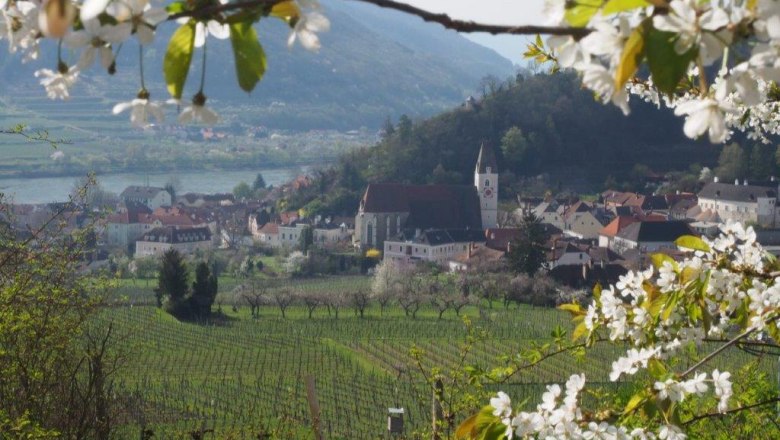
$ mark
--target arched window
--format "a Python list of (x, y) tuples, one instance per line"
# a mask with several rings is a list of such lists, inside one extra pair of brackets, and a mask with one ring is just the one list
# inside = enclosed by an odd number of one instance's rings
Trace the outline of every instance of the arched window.
[(367, 238), (366, 236), (367, 241), (367, 245), (370, 246), (373, 244), (373, 226), (370, 222), (367, 226)]
[(490, 187), (490, 181), (491, 180), (487, 179), (486, 178), (484, 186), (486, 187)]

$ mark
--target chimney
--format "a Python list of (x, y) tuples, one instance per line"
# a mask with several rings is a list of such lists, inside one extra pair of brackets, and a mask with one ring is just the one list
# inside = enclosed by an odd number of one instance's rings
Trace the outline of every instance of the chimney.
[(748, 185), (748, 181), (747, 179), (743, 179), (743, 186), (747, 186)]
[(735, 178), (734, 186), (735, 184), (735, 186), (739, 186), (739, 182), (738, 178)]
[(716, 175), (713, 180), (714, 183), (718, 183), (719, 181), (719, 179)]

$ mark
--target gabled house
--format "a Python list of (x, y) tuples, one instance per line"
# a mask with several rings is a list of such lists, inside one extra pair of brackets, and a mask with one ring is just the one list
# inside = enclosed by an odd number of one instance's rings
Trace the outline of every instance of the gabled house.
[(147, 206), (149, 209), (153, 210), (163, 206), (171, 206), (172, 204), (170, 193), (163, 188), (143, 186), (128, 186), (120, 195), (120, 199), (125, 202), (131, 202), (140, 203)]
[(612, 242), (619, 232), (627, 226), (638, 221), (634, 216), (619, 216), (614, 219), (606, 226), (599, 231), (599, 239), (598, 243), (599, 247), (608, 248), (612, 248)]
[(619, 254), (621, 254), (630, 249), (637, 249), (642, 252), (654, 252), (660, 249), (667, 248), (677, 249), (674, 243), (676, 239), (684, 235), (697, 235), (686, 222), (679, 221), (655, 222), (640, 221), (631, 224), (619, 231), (612, 242), (610, 249)]
[(745, 223), (755, 223), (767, 227), (775, 227), (778, 222), (777, 217), (778, 185), (749, 185), (746, 179), (741, 185), (737, 180), (733, 185), (720, 182), (716, 180), (704, 186), (698, 195), (698, 203), (702, 210), (715, 212), (722, 221), (735, 221)]

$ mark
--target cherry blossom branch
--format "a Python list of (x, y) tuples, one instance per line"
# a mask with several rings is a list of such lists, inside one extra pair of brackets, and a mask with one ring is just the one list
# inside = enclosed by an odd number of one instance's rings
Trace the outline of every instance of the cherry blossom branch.
[[(403, 3), (391, 0), (352, 0), (402, 12), (419, 17), (427, 22), (438, 23), (446, 28), (465, 33), (483, 32), (495, 35), (501, 34), (518, 35), (535, 35), (539, 34), (554, 35), (566, 35), (581, 38), (590, 33), (591, 29), (557, 26), (519, 25), (521, 26), (488, 24), (454, 19), (446, 14), (433, 12)], [(169, 21), (184, 17), (203, 18), (209, 17), (219, 13), (252, 8), (260, 6), (273, 6), (286, 0), (248, 0), (233, 3), (221, 4), (179, 12), (168, 17)]]
[(683, 426), (686, 426), (695, 422), (703, 419), (721, 417), (739, 412), (756, 408), (762, 406), (780, 402), (780, 397), (776, 397), (764, 401), (755, 403), (750, 405), (737, 408), (723, 412), (717, 412), (702, 414), (694, 417), (682, 423)]

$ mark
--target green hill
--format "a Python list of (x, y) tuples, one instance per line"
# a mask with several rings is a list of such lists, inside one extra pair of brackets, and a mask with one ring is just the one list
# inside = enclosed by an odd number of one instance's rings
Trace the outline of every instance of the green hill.
[[(417, 123), (402, 120), (378, 145), (345, 156), (337, 167), (322, 172), (316, 185), (293, 196), (287, 203), (293, 207), (307, 206), (309, 210), (347, 214), (355, 212), (360, 196), (367, 182), (436, 183), (472, 183), (475, 162), (481, 142), (490, 143), (495, 149), (501, 174), (502, 197), (509, 198), (522, 191), (530, 176), (547, 174), (551, 189), (599, 190), (609, 177), (619, 180), (630, 179), (637, 165), (643, 165), (657, 173), (686, 169), (693, 163), (712, 166), (719, 150), (708, 143), (690, 141), (682, 134), (682, 120), (666, 110), (659, 110), (645, 102), (633, 101), (631, 115), (627, 118), (616, 108), (596, 102), (591, 94), (581, 89), (577, 78), (568, 74), (527, 76), (496, 85), (484, 99), (472, 106), (463, 105), (456, 109)], [(515, 138), (511, 148), (501, 148), (504, 136), (514, 127)]]

